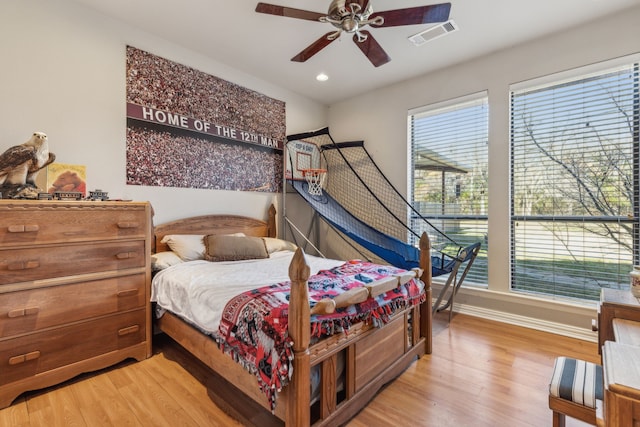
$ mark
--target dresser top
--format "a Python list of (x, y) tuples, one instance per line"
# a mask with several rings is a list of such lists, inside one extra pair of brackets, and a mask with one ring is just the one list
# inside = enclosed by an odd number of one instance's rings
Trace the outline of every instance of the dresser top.
[(632, 307), (636, 308), (640, 308), (640, 303), (638, 298), (634, 297), (629, 290), (622, 290), (606, 288), (603, 288), (601, 292), (601, 300), (600, 298), (602, 304), (610, 304), (623, 305)]
[(77, 201), (55, 200), (26, 200), (0, 199), (0, 211), (17, 210), (38, 210), (61, 209), (112, 209), (116, 208), (121, 209), (145, 209), (149, 202), (119, 201), (89, 201), (85, 200)]

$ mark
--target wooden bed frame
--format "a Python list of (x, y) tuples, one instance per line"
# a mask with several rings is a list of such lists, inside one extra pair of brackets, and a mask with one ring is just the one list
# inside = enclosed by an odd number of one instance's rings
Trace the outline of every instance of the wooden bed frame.
[[(431, 261), (428, 238), (425, 233), (420, 240), (422, 279), (426, 287), (426, 302), (398, 313), (384, 327), (376, 328), (369, 324), (355, 324), (348, 333), (337, 334), (310, 345), (310, 310), (306, 283), (310, 273), (302, 252), (299, 248), (289, 267), (289, 275), (292, 281), (289, 320), (289, 332), (294, 344), (293, 376), (289, 384), (279, 393), (275, 412), (271, 415), (269, 402), (259, 389), (256, 378), (220, 350), (213, 340), (171, 313), (166, 313), (157, 320), (157, 326), (197, 358), (214, 371), (208, 386), (211, 397), (221, 408), (246, 425), (283, 425), (287, 427), (316, 426), (332, 426), (344, 424), (364, 407), (384, 385), (395, 378), (419, 357), (431, 353)], [(160, 241), (166, 234), (225, 234), (242, 232), (249, 236), (276, 237), (276, 209), (271, 205), (267, 221), (235, 215), (213, 215), (188, 218), (156, 226), (154, 231), (156, 252), (168, 250)], [(321, 365), (321, 394), (318, 403), (310, 407), (310, 367)], [(337, 390), (338, 380), (337, 375), (338, 355), (341, 351), (345, 364), (341, 391)]]

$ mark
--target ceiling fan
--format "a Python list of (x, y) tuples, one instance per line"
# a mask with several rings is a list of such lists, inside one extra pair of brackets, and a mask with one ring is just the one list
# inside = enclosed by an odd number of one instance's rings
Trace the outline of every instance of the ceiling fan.
[(316, 54), (340, 36), (342, 32), (353, 34), (353, 40), (360, 49), (376, 68), (392, 60), (370, 33), (362, 28), (368, 25), (375, 27), (386, 27), (410, 25), (444, 22), (448, 20), (451, 7), (451, 3), (446, 3), (385, 11), (374, 13), (369, 0), (332, 0), (326, 15), (321, 13), (258, 2), (256, 12), (332, 24), (336, 29), (324, 35), (291, 59), (296, 62), (304, 62)]

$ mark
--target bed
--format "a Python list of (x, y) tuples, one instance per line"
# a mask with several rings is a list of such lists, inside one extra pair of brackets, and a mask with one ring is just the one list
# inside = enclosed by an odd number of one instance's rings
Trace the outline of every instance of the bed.
[[(278, 391), (275, 403), (258, 386), (255, 375), (229, 356), (202, 326), (182, 314), (178, 314), (157, 304), (156, 310), (160, 315), (156, 320), (156, 326), (212, 370), (211, 379), (208, 384), (209, 393), (215, 403), (245, 425), (283, 425), (287, 427), (340, 425), (346, 422), (365, 406), (385, 384), (392, 380), (422, 355), (431, 353), (431, 269), (428, 237), (424, 234), (420, 240), (421, 268), (416, 272), (424, 286), (421, 303), (402, 306), (392, 312), (384, 322), (354, 322), (347, 330), (314, 340), (312, 330), (313, 313), (321, 303), (309, 303), (310, 275), (309, 257), (298, 248), (291, 256), (288, 271), (291, 292), (288, 296), (288, 335), (291, 341), (291, 362), (292, 374), (288, 383)], [(172, 252), (167, 243), (172, 236), (207, 236), (211, 239), (229, 236), (267, 237), (276, 242), (276, 209), (271, 205), (266, 220), (234, 215), (210, 215), (181, 219), (156, 226), (154, 230), (154, 254), (158, 255)], [(312, 387), (314, 377), (319, 378), (319, 387)], [(205, 261), (191, 261), (203, 268)]]

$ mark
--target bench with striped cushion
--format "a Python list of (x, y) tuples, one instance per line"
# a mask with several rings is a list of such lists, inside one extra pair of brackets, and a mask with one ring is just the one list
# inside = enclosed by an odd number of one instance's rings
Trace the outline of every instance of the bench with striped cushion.
[(565, 415), (596, 425), (596, 409), (597, 401), (603, 401), (603, 371), (601, 365), (577, 359), (564, 357), (558, 357), (555, 362), (553, 373), (549, 389), (549, 406), (553, 413), (553, 427), (563, 427)]

